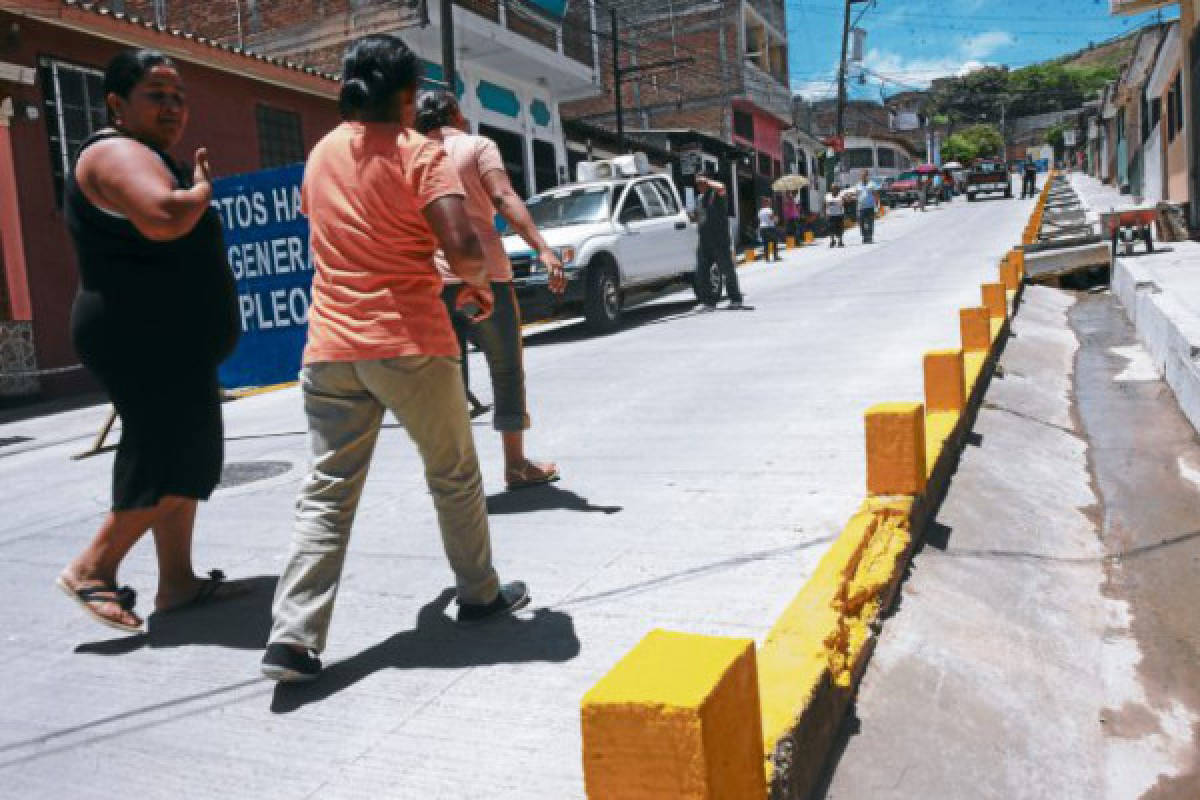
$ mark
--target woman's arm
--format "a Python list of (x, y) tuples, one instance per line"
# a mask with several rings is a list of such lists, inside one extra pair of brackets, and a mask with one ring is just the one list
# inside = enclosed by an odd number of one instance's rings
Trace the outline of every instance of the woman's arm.
[(434, 200), (423, 209), (423, 213), (440, 244), (451, 271), (466, 283), (479, 288), (488, 288), (490, 284), (481, 243), (471, 226), (465, 207), (464, 198), (460, 195), (447, 195)]
[(76, 176), (81, 189), (90, 202), (97, 206), (123, 215), (147, 238), (156, 241), (168, 241), (182, 237), (192, 230), (207, 210), (212, 196), (212, 188), (208, 175), (207, 151), (203, 148), (196, 151), (195, 185), (188, 189), (178, 188), (172, 175), (156, 153), (132, 139), (116, 138), (96, 143), (83, 152), (76, 167)]
[(549, 288), (556, 293), (562, 293), (566, 287), (566, 281), (562, 263), (558, 256), (548, 245), (538, 230), (524, 203), (512, 188), (507, 173), (503, 170), (493, 169), (482, 175), (481, 180), (497, 211), (537, 253), (538, 260), (546, 266), (549, 278)]

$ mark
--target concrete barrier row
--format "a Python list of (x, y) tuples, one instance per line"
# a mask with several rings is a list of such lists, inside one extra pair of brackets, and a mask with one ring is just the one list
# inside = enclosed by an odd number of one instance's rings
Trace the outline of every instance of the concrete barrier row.
[[(979, 306), (959, 310), (961, 347), (924, 354), (924, 403), (885, 403), (865, 411), (867, 496), (802, 588), (777, 621), (757, 651), (753, 640), (653, 630), (583, 697), (581, 712), (585, 787), (590, 800), (659, 800), (673, 798), (803, 800), (820, 780), (830, 748), (874, 646), (882, 613), (891, 604), (915, 545), (946, 490), (1017, 305), (1024, 272), (1024, 253), (1015, 248), (1001, 261), (997, 282), (982, 285)], [(1044, 206), (1044, 192), (1030, 224)]]

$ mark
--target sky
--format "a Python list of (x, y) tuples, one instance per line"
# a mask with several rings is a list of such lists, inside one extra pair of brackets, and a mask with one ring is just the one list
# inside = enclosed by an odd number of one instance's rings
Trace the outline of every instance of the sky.
[[(1014, 68), (1070, 53), (1137, 28), (1158, 18), (1156, 12), (1130, 17), (1114, 17), (1109, 14), (1109, 0), (876, 0), (855, 4), (852, 19), (862, 16), (857, 26), (867, 31), (864, 61), (866, 84), (858, 79), (863, 70), (852, 68), (848, 86), (851, 99), (880, 99), (882, 90), (890, 95), (908, 88), (925, 88), (933, 78), (962, 73), (980, 65), (1007, 65)], [(792, 90), (811, 99), (836, 95), (836, 67), (840, 51), (844, 3), (839, 0), (786, 0)], [(1163, 10), (1165, 20), (1177, 17), (1177, 6)]]

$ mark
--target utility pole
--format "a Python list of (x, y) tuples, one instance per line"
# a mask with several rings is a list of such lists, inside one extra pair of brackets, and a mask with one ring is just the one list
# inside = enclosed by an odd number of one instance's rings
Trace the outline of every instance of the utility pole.
[(838, 92), (836, 116), (836, 128), (835, 135), (840, 138), (844, 136), (844, 125), (845, 109), (847, 101), (847, 91), (846, 82), (848, 41), (851, 24), (851, 7), (854, 0), (845, 0), (844, 18), (838, 74)]
[(612, 54), (613, 80), (615, 103), (615, 113), (617, 132), (617, 148), (620, 153), (624, 153), (625, 147), (624, 121), (623, 119), (622, 72), (619, 65), (619, 46), (617, 12), (615, 7), (610, 6), (610, 27)]
[(440, 0), (440, 21), (442, 44), (442, 56), (443, 80), (449, 92), (455, 93), (457, 84), (456, 75), (455, 50), (453, 23), (453, 0)]

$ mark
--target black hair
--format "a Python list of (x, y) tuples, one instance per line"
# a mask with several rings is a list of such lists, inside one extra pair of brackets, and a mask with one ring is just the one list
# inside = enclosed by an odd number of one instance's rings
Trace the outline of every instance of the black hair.
[(339, 97), (339, 109), (342, 117), (374, 121), (386, 120), (392, 99), (397, 92), (408, 89), (415, 90), (420, 71), (418, 58), (400, 38), (386, 34), (374, 34), (359, 38), (348, 47), (343, 62), (342, 78), (343, 82)]
[(415, 127), (422, 134), (428, 133), (442, 127), (450, 126), (459, 110), (458, 100), (451, 92), (443, 90), (436, 90), (424, 94), (419, 100)]
[[(110, 60), (106, 67), (103, 82), (103, 92), (106, 97), (111, 93), (127, 99), (135, 86), (144, 79), (147, 73), (156, 66), (165, 66), (174, 67), (174, 62), (167, 56), (159, 51), (148, 49), (130, 49), (122, 51)], [(111, 123), (113, 114), (110, 107), (108, 111)]]

